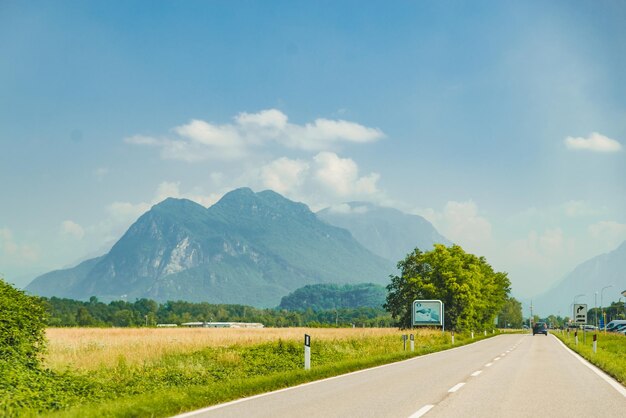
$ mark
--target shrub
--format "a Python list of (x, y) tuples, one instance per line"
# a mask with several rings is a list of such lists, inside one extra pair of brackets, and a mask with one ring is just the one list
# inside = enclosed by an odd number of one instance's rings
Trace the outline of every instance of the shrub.
[(45, 350), (45, 331), (46, 321), (45, 309), (39, 298), (29, 296), (4, 281), (0, 277), (0, 360), (16, 362), (33, 367), (39, 365), (39, 355)]

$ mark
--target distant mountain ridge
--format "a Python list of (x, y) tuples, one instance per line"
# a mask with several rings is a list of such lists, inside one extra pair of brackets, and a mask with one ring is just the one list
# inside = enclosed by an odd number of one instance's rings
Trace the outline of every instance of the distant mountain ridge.
[(86, 261), (73, 268), (52, 272), (39, 276), (25, 290), (38, 295), (85, 299), (96, 295), (100, 300), (148, 298), (160, 301), (172, 300), (205, 301), (215, 303), (239, 303), (262, 307), (276, 306), (284, 295), (307, 284), (372, 282), (386, 285), (389, 274), (394, 273), (394, 263), (373, 254), (356, 241), (348, 231), (323, 222), (302, 203), (293, 202), (270, 190), (256, 193), (246, 187), (229, 193), (208, 209), (189, 200), (168, 198), (141, 216), (105, 256)]
[(383, 207), (366, 202), (350, 202), (339, 206), (327, 208), (317, 212), (319, 218), (332, 225), (349, 230), (359, 243), (372, 252), (395, 263), (403, 259), (417, 247), (423, 251), (429, 251), (436, 242), (447, 246), (452, 243), (440, 234), (433, 225), (421, 216), (407, 214), (393, 208)]
[[(535, 311), (541, 315), (551, 314), (572, 317), (571, 307), (575, 297), (582, 294), (576, 299), (577, 303), (586, 303), (590, 310), (596, 302), (600, 305), (602, 296), (602, 303), (606, 306), (609, 302), (618, 300), (622, 291), (626, 290), (626, 240), (619, 247), (612, 251), (592, 258), (578, 265), (572, 272), (567, 275), (552, 288), (532, 299)], [(610, 285), (614, 286), (606, 289), (602, 295), (601, 288)], [(597, 291), (597, 298), (594, 296)]]

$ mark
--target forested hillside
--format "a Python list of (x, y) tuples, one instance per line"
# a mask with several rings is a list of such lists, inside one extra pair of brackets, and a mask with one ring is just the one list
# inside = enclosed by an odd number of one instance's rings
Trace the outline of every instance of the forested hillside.
[(384, 286), (369, 283), (364, 284), (348, 285), (325, 284), (308, 285), (298, 289), (286, 296), (282, 298), (279, 308), (290, 310), (303, 311), (310, 309), (317, 311), (328, 309), (351, 308), (367, 307), (374, 308), (381, 308), (385, 301), (387, 292)]

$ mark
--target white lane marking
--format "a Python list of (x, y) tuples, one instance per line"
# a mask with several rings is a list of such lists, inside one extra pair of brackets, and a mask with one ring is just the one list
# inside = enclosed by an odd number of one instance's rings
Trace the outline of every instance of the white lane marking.
[(496, 361), (498, 361), (502, 358), (498, 357), (497, 357), (493, 360)]
[(506, 353), (502, 353), (501, 356), (502, 357), (506, 356)]
[(466, 384), (462, 382), (463, 383), (459, 383), (448, 390), (449, 393), (453, 393), (457, 391), (463, 386)]
[(418, 356), (408, 359), (396, 362), (373, 367), (327, 378), (308, 382), (295, 386), (288, 387), (243, 398), (191, 411), (177, 415), (171, 418), (187, 418), (210, 411), (259, 398), (293, 390), (296, 389), (346, 377), (374, 370), (401, 364), (406, 362), (417, 361), (421, 359), (439, 355), (459, 350), (467, 349), (475, 345), (489, 341), (493, 341), (493, 337), (491, 338), (482, 339), (472, 343), (457, 347), (428, 354)]
[(490, 367), (494, 364), (491, 362), (486, 364), (485, 363), (485, 367)]
[(482, 370), (478, 370), (480, 371), (476, 371), (470, 375), (473, 377), (475, 377), (481, 374), (482, 372)]
[(582, 363), (590, 369), (609, 384), (617, 391), (623, 396), (626, 397), (626, 389), (620, 384), (613, 379), (600, 369), (595, 366), (579, 355), (568, 347), (561, 341), (556, 337), (554, 336), (564, 349), (565, 349), (569, 352)]
[(434, 405), (429, 404), (427, 405), (426, 405), (421, 408), (409, 417), (410, 418), (418, 418), (423, 416), (424, 415), (434, 407)]

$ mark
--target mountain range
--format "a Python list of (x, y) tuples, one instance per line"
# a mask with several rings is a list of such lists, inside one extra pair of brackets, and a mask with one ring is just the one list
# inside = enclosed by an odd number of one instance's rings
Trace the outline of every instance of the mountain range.
[(573, 302), (587, 304), (589, 309), (593, 308), (597, 302), (599, 307), (601, 303), (605, 306), (619, 299), (622, 291), (626, 290), (626, 240), (619, 247), (612, 251), (592, 258), (580, 264), (553, 287), (532, 300), (534, 312), (543, 315), (551, 314), (572, 317), (572, 306)]
[[(228, 193), (213, 206), (206, 208), (189, 200), (169, 198), (154, 206), (134, 223), (107, 254), (84, 262), (72, 268), (50, 272), (36, 278), (25, 288), (28, 292), (43, 296), (65, 297), (84, 300), (96, 295), (101, 300), (148, 298), (160, 301), (174, 300), (203, 301), (214, 303), (237, 303), (263, 307), (277, 306), (283, 296), (305, 285), (320, 283), (335, 283), (339, 284), (371, 282), (384, 285), (395, 271), (395, 263), (415, 247), (422, 234), (435, 240), (428, 245), (445, 240), (426, 221), (424, 232), (394, 224), (400, 221), (422, 222), (414, 218), (404, 218), (395, 213), (396, 221), (390, 221), (398, 234), (395, 238), (390, 234), (367, 235), (363, 226), (367, 221), (361, 218), (353, 224), (353, 233), (332, 223), (337, 222), (349, 227), (347, 220), (336, 221), (330, 213), (315, 214), (304, 204), (291, 201), (270, 190), (255, 193), (246, 187)], [(371, 214), (380, 217), (381, 213), (374, 205), (368, 206)], [(407, 242), (405, 249), (390, 245)], [(381, 220), (373, 220), (371, 224), (379, 228)]]
[(444, 237), (424, 217), (404, 213), (394, 208), (382, 207), (366, 202), (349, 202), (336, 207), (327, 208), (317, 212), (319, 218), (333, 225), (349, 230), (357, 241), (370, 251), (387, 259), (397, 262), (405, 258), (408, 252), (413, 251), (416, 247), (423, 251), (429, 251), (435, 242), (450, 246), (450, 241)]

